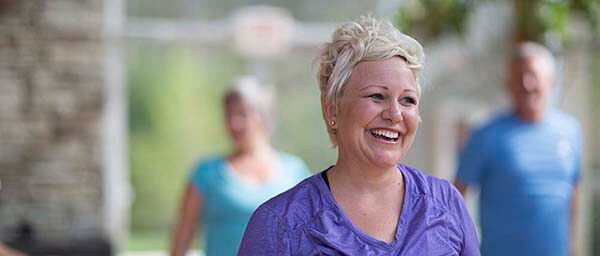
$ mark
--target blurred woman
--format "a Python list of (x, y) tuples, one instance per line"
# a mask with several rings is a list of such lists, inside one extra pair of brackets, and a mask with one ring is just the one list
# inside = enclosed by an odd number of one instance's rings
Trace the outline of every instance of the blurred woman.
[(219, 255), (236, 255), (243, 232), (252, 213), (259, 205), (271, 197), (291, 187), (310, 173), (300, 158), (274, 150), (269, 141), (269, 135), (273, 125), (271, 109), (273, 102), (273, 94), (250, 77), (238, 81), (235, 86), (227, 91), (223, 100), (226, 128), (233, 145), (233, 151), (225, 156), (210, 157), (200, 162), (192, 172), (180, 206), (180, 213), (174, 233), (170, 255), (177, 256), (184, 255), (188, 248), (196, 230), (199, 219), (205, 232), (205, 252), (206, 256)]
[(429, 176), (414, 168), (400, 163), (413, 142), (419, 123), (420, 86), (416, 75), (422, 66), (424, 56), (421, 45), (414, 39), (401, 33), (388, 22), (382, 22), (370, 17), (361, 17), (358, 21), (345, 23), (334, 32), (332, 42), (326, 44), (319, 58), (320, 66), (318, 76), (320, 86), (322, 111), (331, 140), (337, 146), (338, 156), (336, 164), (302, 182), (296, 186), (261, 205), (253, 215), (247, 228), (238, 255), (479, 255), (478, 241), (474, 226), (460, 194), (448, 181)]

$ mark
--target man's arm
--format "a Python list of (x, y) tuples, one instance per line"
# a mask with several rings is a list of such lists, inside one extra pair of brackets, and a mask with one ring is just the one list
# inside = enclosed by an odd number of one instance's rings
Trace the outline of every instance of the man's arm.
[(483, 174), (487, 169), (489, 161), (488, 152), (493, 151), (487, 142), (489, 135), (481, 129), (472, 133), (459, 154), (458, 164), (453, 184), (465, 199), (468, 186), (477, 185), (481, 184), (481, 181)]

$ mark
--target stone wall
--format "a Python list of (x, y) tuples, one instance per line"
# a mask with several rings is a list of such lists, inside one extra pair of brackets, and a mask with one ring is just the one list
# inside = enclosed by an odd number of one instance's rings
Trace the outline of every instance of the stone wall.
[(105, 239), (103, 228), (102, 138), (101, 127), (105, 99), (103, 66), (104, 62), (103, 33), (103, 0), (0, 0), (0, 236), (0, 240), (10, 243), (33, 241), (48, 245), (81, 240), (92, 241)]

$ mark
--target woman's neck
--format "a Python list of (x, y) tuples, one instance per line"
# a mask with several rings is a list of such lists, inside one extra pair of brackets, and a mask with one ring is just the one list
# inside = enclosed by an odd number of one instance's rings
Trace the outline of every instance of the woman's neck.
[(255, 145), (254, 147), (243, 150), (236, 149), (227, 159), (229, 163), (233, 167), (233, 171), (241, 175), (241, 177), (249, 183), (254, 184), (262, 184), (272, 179), (277, 173), (277, 158), (275, 150), (267, 143), (260, 145)]
[(404, 181), (402, 175), (398, 170), (396, 166), (392, 166), (385, 168), (376, 167), (372, 166), (362, 165), (353, 161), (346, 161), (343, 159), (338, 159), (336, 165), (331, 169), (327, 173), (330, 183), (340, 185), (343, 187), (352, 187), (355, 191), (370, 192), (385, 191), (398, 185), (402, 185)]
[(266, 142), (258, 142), (244, 148), (235, 148), (231, 155), (229, 156), (229, 160), (233, 162), (234, 161), (239, 161), (248, 162), (248, 161), (257, 163), (258, 161), (263, 163), (272, 161), (275, 155), (275, 151), (268, 141)]

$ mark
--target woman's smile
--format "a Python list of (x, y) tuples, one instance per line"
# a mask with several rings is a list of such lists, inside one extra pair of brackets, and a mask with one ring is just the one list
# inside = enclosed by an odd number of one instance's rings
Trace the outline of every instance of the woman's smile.
[(383, 143), (391, 144), (395, 144), (398, 142), (400, 133), (397, 131), (389, 129), (381, 128), (375, 128), (369, 130), (369, 134), (370, 134), (377, 140)]
[(355, 68), (348, 82), (333, 116), (338, 124), (337, 138), (341, 159), (360, 159), (373, 165), (385, 168), (391, 167), (398, 163), (410, 147), (418, 127), (418, 101), (417, 86), (414, 74), (408, 67), (404, 59), (396, 57), (390, 59), (360, 62)]

